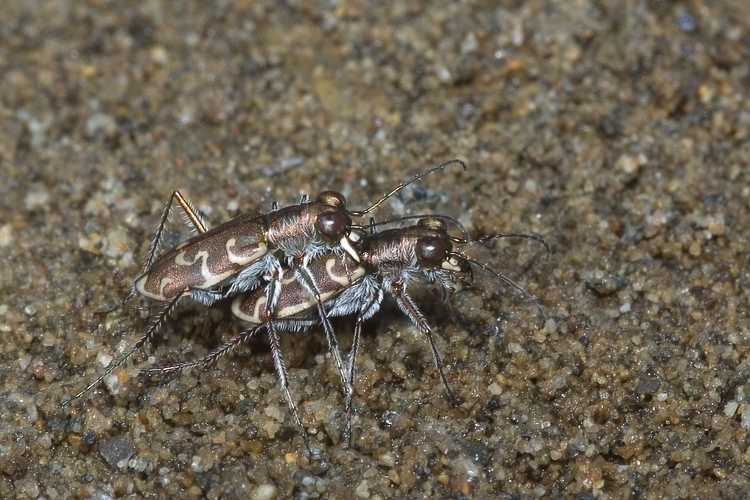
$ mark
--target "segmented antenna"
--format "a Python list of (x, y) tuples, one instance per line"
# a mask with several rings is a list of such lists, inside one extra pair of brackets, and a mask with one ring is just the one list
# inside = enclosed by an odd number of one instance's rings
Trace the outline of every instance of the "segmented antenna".
[(369, 213), (381, 205), (385, 201), (409, 185), (420, 180), (430, 174), (438, 170), (444, 169), (447, 166), (454, 164), (460, 164), (465, 172), (468, 168), (463, 161), (458, 159), (452, 159), (435, 166), (421, 173), (417, 174), (409, 180), (400, 184), (395, 188), (381, 197), (381, 198), (368, 208), (362, 211), (350, 211), (349, 214), (355, 217), (361, 217)]

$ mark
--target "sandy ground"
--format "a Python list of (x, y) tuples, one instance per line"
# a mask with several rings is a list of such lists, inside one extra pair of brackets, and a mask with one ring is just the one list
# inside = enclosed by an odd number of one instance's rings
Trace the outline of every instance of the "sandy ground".
[[(404, 2), (399, 8), (354, 1), (330, 2), (324, 11), (313, 2), (206, 2), (200, 9), (166, 1), (8, 1), (0, 11), (0, 332), (0, 498), (579, 498), (741, 498), (750, 495), (750, 331), (747, 324), (750, 280), (750, 140), (750, 5), (746, 2), (524, 2)], [(344, 192), (353, 208), (362, 208), (409, 176), (455, 156), (470, 166), (436, 173), (386, 203), (375, 215), (380, 219), (408, 214), (437, 213), (456, 217), (475, 235), (503, 231), (540, 234), (554, 249), (547, 261), (540, 245), (514, 239), (466, 248), (471, 256), (506, 274), (539, 299), (547, 317), (545, 324), (531, 303), (478, 268), (474, 287), (451, 298), (461, 323), (452, 325), (433, 286), (414, 285), (411, 289), (435, 328), (449, 383), (465, 403), (452, 408), (436, 373), (426, 340), (390, 301), (366, 329), (358, 370), (353, 446), (340, 441), (344, 407), (340, 382), (320, 331), (284, 336), (292, 387), (317, 456), (308, 457), (277, 385), (267, 343), (255, 342), (208, 369), (155, 379), (137, 375), (140, 368), (197, 358), (242, 328), (221, 308), (182, 307), (161, 338), (97, 388), (64, 409), (59, 403), (92, 381), (112, 356), (130, 347), (141, 336), (159, 305), (140, 299), (105, 317), (93, 313), (124, 298), (143, 264), (166, 199), (175, 188), (187, 195), (215, 226), (242, 212), (296, 203), (301, 194), (333, 189)], [(344, 347), (351, 343), (352, 317), (334, 323)], [(183, 230), (177, 216), (169, 227)]]

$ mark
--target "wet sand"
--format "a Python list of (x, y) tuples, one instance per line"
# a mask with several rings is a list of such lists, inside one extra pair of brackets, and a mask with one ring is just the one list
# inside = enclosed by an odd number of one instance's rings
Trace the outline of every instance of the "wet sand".
[[(418, 3), (393, 8), (346, 0), (321, 11), (311, 2), (219, 2), (198, 8), (163, 2), (11, 2), (0, 11), (0, 256), (0, 378), (0, 498), (536, 498), (737, 498), (750, 494), (750, 435), (748, 294), (750, 246), (750, 98), (750, 26), (746, 3), (574, 2), (562, 9), (557, 2)], [(216, 226), (243, 212), (296, 203), (300, 196), (335, 188), (360, 210), (418, 171), (456, 156), (470, 165), (433, 174), (384, 204), (374, 215), (379, 219), (434, 212), (457, 218), (474, 236), (501, 231), (540, 234), (554, 249), (548, 260), (534, 242), (507, 239), (466, 248), (468, 254), (514, 280), (540, 301), (546, 316), (491, 274), (476, 268), (474, 287), (450, 298), (460, 322), (452, 324), (435, 287), (415, 283), (410, 288), (436, 332), (449, 383), (464, 403), (453, 408), (436, 373), (427, 341), (390, 300), (367, 326), (358, 367), (353, 445), (341, 441), (345, 401), (321, 331), (286, 335), (283, 346), (296, 399), (317, 456), (310, 461), (277, 384), (267, 342), (254, 342), (212, 367), (157, 379), (137, 375), (139, 369), (197, 358), (242, 329), (223, 308), (182, 307), (158, 341), (86, 396), (62, 409), (59, 403), (91, 382), (111, 358), (136, 343), (159, 305), (140, 299), (105, 317), (94, 313), (123, 299), (141, 269), (166, 199), (177, 188)], [(353, 317), (333, 323), (345, 348), (352, 342)], [(179, 242), (183, 224), (172, 216), (170, 242)]]

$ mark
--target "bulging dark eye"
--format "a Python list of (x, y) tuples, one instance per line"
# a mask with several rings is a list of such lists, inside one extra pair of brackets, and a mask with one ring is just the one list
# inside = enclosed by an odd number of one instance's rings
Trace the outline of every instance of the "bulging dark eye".
[(427, 262), (436, 263), (443, 261), (446, 255), (449, 250), (445, 240), (437, 237), (425, 237), (419, 239), (416, 244), (416, 253), (418, 258)]
[(338, 208), (346, 206), (346, 199), (341, 193), (334, 191), (325, 191), (317, 195), (316, 202), (323, 204), (329, 207)]
[(318, 232), (324, 235), (331, 236), (338, 236), (345, 232), (347, 225), (347, 219), (345, 215), (339, 212), (331, 212), (320, 214), (317, 218), (316, 228)]

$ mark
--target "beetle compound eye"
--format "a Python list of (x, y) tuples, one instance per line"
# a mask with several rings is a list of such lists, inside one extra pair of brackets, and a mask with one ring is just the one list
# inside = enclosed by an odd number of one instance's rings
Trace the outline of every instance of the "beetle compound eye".
[(325, 191), (317, 195), (316, 202), (323, 204), (327, 206), (337, 208), (346, 206), (346, 198), (340, 193), (336, 191)]
[(345, 215), (339, 212), (332, 212), (328, 213), (324, 213), (318, 216), (316, 226), (319, 233), (329, 236), (337, 236), (343, 233), (347, 226), (347, 219)]
[(449, 250), (447, 247), (446, 241), (440, 238), (432, 237), (426, 237), (418, 240), (416, 246), (417, 257), (421, 260), (429, 262), (441, 262), (445, 257)]

